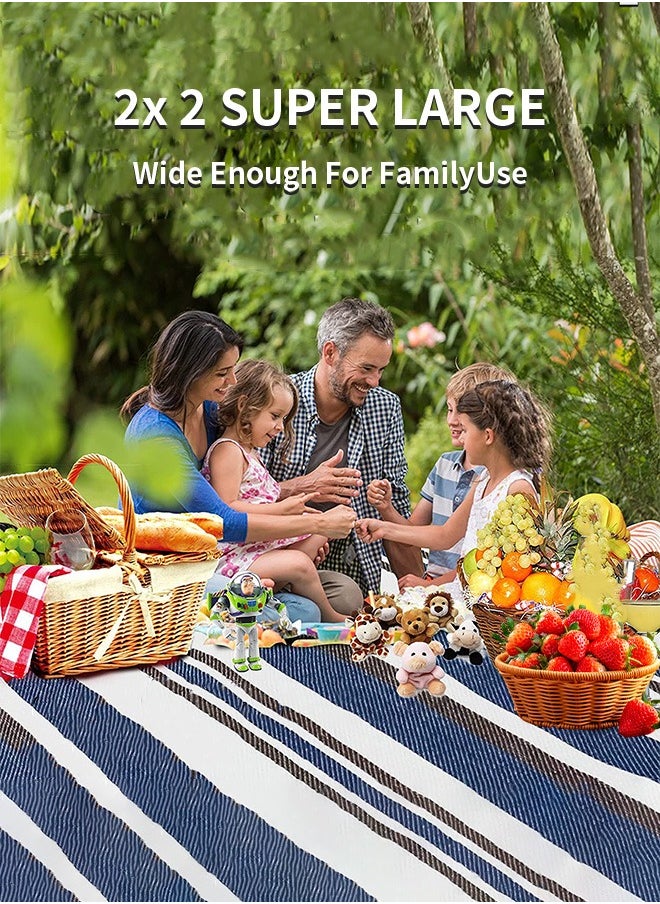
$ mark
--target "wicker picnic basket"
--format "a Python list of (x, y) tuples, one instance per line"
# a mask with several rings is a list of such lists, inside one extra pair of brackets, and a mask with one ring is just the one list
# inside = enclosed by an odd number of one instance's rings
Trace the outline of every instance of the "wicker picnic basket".
[(617, 724), (625, 704), (632, 699), (641, 698), (660, 664), (658, 660), (650, 665), (627, 671), (617, 671), (594, 673), (562, 673), (520, 668), (504, 661), (504, 653), (495, 658), (495, 666), (502, 677), (511, 696), (517, 714), (525, 721), (544, 727), (591, 729), (610, 727)]
[[(0, 510), (22, 526), (42, 526), (52, 509), (68, 506), (82, 510), (88, 518), (98, 551), (94, 569), (49, 579), (32, 663), (38, 672), (46, 677), (59, 677), (166, 661), (187, 653), (190, 647), (196, 614), (207, 582), (214, 570), (218, 554), (214, 552), (176, 553), (142, 553), (135, 550), (135, 509), (126, 478), (116, 464), (102, 455), (90, 454), (78, 459), (66, 480), (54, 469), (0, 477)], [(107, 525), (72, 485), (82, 471), (90, 463), (100, 464), (108, 470), (117, 484), (124, 515), (124, 537)]]

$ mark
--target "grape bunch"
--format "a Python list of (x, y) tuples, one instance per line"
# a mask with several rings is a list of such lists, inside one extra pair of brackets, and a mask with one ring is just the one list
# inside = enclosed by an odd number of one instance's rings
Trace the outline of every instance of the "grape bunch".
[(6, 577), (13, 568), (22, 565), (34, 565), (46, 563), (48, 557), (48, 550), (49, 546), (46, 531), (41, 527), (8, 527), (0, 531), (0, 591), (4, 588)]
[(537, 528), (534, 513), (530, 506), (530, 500), (522, 493), (507, 496), (499, 503), (486, 527), (477, 531), (477, 545), (481, 553), (477, 560), (477, 568), (490, 575), (495, 575), (502, 563), (502, 557), (514, 551), (521, 554), (520, 565), (526, 567), (540, 563), (542, 557), (539, 550), (544, 541)]

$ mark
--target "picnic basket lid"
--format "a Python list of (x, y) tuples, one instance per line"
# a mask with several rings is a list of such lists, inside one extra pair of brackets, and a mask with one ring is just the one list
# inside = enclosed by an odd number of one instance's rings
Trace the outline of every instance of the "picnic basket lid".
[[(44, 527), (48, 515), (56, 508), (69, 507), (78, 509), (84, 512), (93, 535), (97, 550), (114, 550), (123, 549), (125, 545), (124, 538), (102, 518), (74, 487), (73, 482), (82, 468), (76, 469), (80, 462), (91, 457), (85, 455), (74, 467), (66, 480), (54, 467), (31, 472), (0, 476), (0, 511), (9, 517), (19, 526), (36, 527)], [(100, 463), (112, 465), (111, 472), (117, 471), (123, 476), (115, 464), (103, 456), (93, 456)]]

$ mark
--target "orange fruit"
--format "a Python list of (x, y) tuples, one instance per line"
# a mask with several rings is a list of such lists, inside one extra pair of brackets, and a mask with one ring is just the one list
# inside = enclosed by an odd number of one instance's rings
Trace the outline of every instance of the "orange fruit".
[(519, 583), (511, 578), (504, 577), (497, 580), (491, 589), (490, 593), (493, 604), (501, 608), (511, 608), (517, 603), (521, 596), (521, 587)]
[(502, 561), (501, 570), (504, 577), (510, 578), (520, 583), (532, 573), (532, 565), (522, 566), (520, 563), (521, 553), (517, 551), (512, 551), (504, 556)]
[(544, 603), (551, 606), (555, 601), (555, 595), (558, 591), (559, 587), (562, 582), (555, 576), (547, 572), (533, 572), (522, 583), (521, 595), (523, 599)]
[(565, 580), (560, 582), (553, 598), (553, 603), (561, 609), (565, 609), (575, 601), (575, 588), (573, 583)]
[(475, 561), (477, 561), (477, 562), (483, 557), (485, 550), (480, 548), (476, 549), (475, 557)]

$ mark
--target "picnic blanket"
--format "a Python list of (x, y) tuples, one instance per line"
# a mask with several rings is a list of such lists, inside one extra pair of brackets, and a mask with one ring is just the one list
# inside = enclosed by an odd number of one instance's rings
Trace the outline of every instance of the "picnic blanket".
[(660, 737), (624, 739), (613, 729), (597, 731), (544, 730), (523, 722), (514, 713), (504, 685), (490, 662), (475, 667), (461, 659), (445, 663), (447, 691), (443, 697), (398, 698), (393, 664), (375, 657), (353, 664), (346, 645), (297, 648), (279, 645), (263, 652), (263, 670), (243, 675), (231, 668), (231, 651), (197, 642), (187, 657), (167, 664), (108, 672), (77, 679), (43, 680), (34, 675), (0, 686), (0, 886), (1, 900), (226, 901), (393, 901), (652, 901), (660, 898)]

